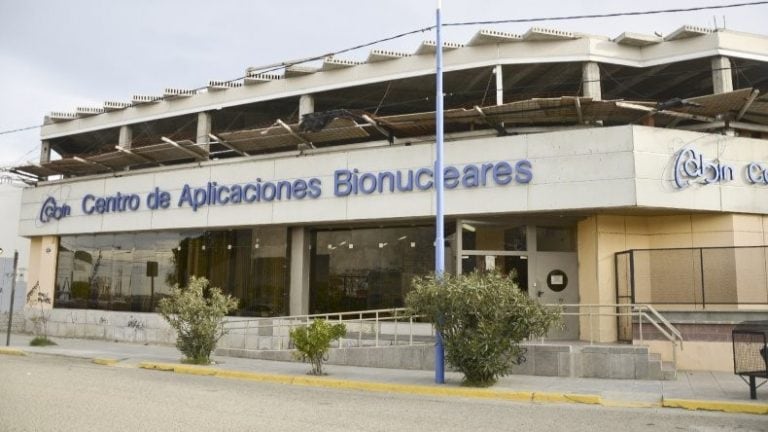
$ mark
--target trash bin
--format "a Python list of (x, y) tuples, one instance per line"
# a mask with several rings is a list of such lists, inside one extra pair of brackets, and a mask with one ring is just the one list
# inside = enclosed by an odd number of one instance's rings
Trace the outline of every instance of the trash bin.
[(756, 399), (756, 389), (766, 383), (766, 380), (758, 385), (756, 383), (756, 378), (761, 378), (768, 379), (768, 348), (765, 346), (768, 339), (768, 320), (763, 321), (747, 321), (737, 324), (732, 331), (732, 336), (734, 360), (734, 373), (740, 376), (749, 384), (750, 390), (750, 399)]

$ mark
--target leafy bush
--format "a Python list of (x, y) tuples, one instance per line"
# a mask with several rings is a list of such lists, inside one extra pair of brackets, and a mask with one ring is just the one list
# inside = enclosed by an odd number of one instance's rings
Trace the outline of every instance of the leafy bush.
[(162, 316), (177, 333), (177, 347), (185, 356), (185, 362), (196, 364), (210, 364), (210, 355), (218, 341), (225, 333), (222, 322), (225, 315), (237, 307), (237, 300), (229, 295), (224, 295), (219, 288), (214, 287), (208, 288), (209, 283), (207, 279), (192, 277), (187, 288), (174, 287), (170, 296), (162, 299), (158, 304), (159, 311)]
[(290, 331), (290, 337), (296, 348), (295, 356), (302, 361), (309, 362), (311, 366), (310, 374), (315, 375), (323, 375), (322, 366), (324, 359), (330, 347), (331, 342), (343, 337), (346, 333), (346, 327), (343, 323), (331, 324), (324, 320), (315, 320), (308, 326), (300, 326), (295, 328)]
[(32, 346), (46, 346), (57, 345), (54, 341), (44, 336), (36, 336), (30, 341), (29, 345)]
[(527, 294), (519, 290), (511, 275), (507, 276), (490, 272), (456, 276), (444, 275), (440, 280), (434, 276), (418, 277), (413, 280), (413, 290), (406, 296), (406, 304), (412, 314), (424, 316), (442, 333), (447, 363), (464, 374), (464, 384), (476, 386), (490, 386), (501, 376), (507, 375), (513, 365), (525, 361), (524, 350), (518, 345), (524, 338), (544, 335), (552, 325), (559, 322), (559, 311), (546, 308), (529, 298)]

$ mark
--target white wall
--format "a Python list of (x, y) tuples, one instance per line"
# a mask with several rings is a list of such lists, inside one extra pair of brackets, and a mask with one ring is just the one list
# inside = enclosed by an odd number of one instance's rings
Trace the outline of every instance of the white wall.
[[(81, 233), (270, 224), (294, 224), (375, 219), (428, 217), (434, 214), (434, 190), (336, 197), (333, 193), (333, 172), (338, 169), (358, 169), (362, 172), (415, 169), (432, 166), (434, 144), (348, 149), (343, 147), (302, 155), (279, 156), (273, 159), (241, 158), (175, 167), (167, 167), (84, 180), (62, 181), (24, 191), (20, 231), (29, 236)], [(604, 208), (608, 209), (646, 207), (768, 214), (768, 185), (749, 185), (742, 174), (743, 164), (754, 161), (768, 165), (768, 151), (763, 140), (633, 126), (619, 126), (516, 136), (478, 138), (446, 143), (445, 157), (447, 165), (462, 166), (487, 162), (506, 161), (513, 165), (524, 158), (532, 164), (533, 180), (528, 184), (514, 183), (474, 188), (461, 187), (446, 191), (446, 215), (462, 215)], [(258, 180), (273, 181), (317, 178), (322, 181), (322, 195), (315, 199), (309, 199), (203, 206), (196, 211), (177, 205), (183, 186), (204, 187), (210, 180), (222, 185), (244, 184)], [(729, 161), (735, 168), (736, 179), (725, 184), (695, 185), (683, 190), (675, 189), (672, 179), (674, 155), (683, 146), (692, 144), (708, 157)], [(107, 196), (118, 193), (139, 193), (142, 202), (138, 211), (85, 216), (80, 206), (85, 195)], [(41, 224), (38, 219), (43, 202), (50, 196), (71, 207), (71, 216)], [(146, 204), (147, 194), (157, 186), (171, 194), (171, 207), (164, 210), (148, 210)]]
[(10, 302), (14, 251), (19, 251), (19, 257), (17, 275), (16, 293), (14, 301), (14, 310), (22, 309), (24, 302), (24, 297), (26, 290), (26, 283), (27, 277), (26, 273), (29, 254), (29, 240), (18, 235), (18, 225), (14, 222), (19, 220), (22, 194), (22, 187), (16, 183), (10, 183), (3, 178), (4, 181), (0, 181), (0, 223), (2, 227), (0, 231), (0, 248), (4, 249), (0, 257), (0, 307), (0, 312), (5, 312), (9, 310)]

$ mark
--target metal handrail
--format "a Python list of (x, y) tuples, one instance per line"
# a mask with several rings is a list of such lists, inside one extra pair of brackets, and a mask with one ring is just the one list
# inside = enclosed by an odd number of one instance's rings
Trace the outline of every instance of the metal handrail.
[[(379, 346), (382, 332), (381, 327), (382, 322), (394, 322), (394, 329), (391, 334), (396, 345), (400, 334), (398, 326), (401, 320), (408, 319), (408, 345), (414, 345), (414, 318), (419, 318), (406, 313), (406, 307), (357, 311), (289, 316), (236, 319), (229, 319), (224, 323), (225, 327), (231, 330), (245, 330), (243, 343), (245, 347), (249, 331), (255, 327), (251, 323), (257, 323), (256, 328), (289, 328), (308, 324), (314, 319), (320, 318), (353, 325), (357, 324), (356, 332), (352, 329), (350, 336), (356, 333), (358, 346), (362, 346), (363, 333), (369, 334), (369, 330), (364, 332), (364, 324), (374, 323), (369, 328), (373, 333), (375, 346)], [(577, 308), (577, 312), (561, 311), (563, 316), (585, 316), (589, 318), (589, 337), (590, 343), (594, 342), (593, 327), (594, 317), (613, 316), (627, 316), (636, 317), (639, 327), (641, 344), (643, 340), (642, 324), (644, 320), (654, 326), (672, 345), (673, 359), (676, 363), (676, 351), (678, 344), (681, 350), (683, 346), (683, 337), (677, 328), (650, 305), (629, 303), (623, 304), (543, 304), (548, 307)], [(278, 335), (280, 346), (282, 350), (284, 335)], [(629, 312), (619, 312), (618, 308), (628, 308)], [(434, 336), (434, 326), (429, 331)], [(339, 347), (343, 344), (339, 340)]]
[(683, 349), (683, 337), (679, 330), (675, 327), (664, 317), (654, 308), (650, 305), (646, 304), (636, 305), (634, 306), (640, 310), (646, 309), (651, 312), (651, 313), (656, 319), (664, 324), (667, 329), (673, 333), (680, 344), (680, 348)]
[[(675, 327), (654, 308), (646, 304), (637, 304), (627, 303), (621, 304), (618, 303), (614, 304), (548, 304), (545, 306), (556, 307), (558, 306), (566, 308), (571, 307), (579, 308), (580, 312), (563, 312), (562, 315), (590, 316), (590, 343), (593, 343), (592, 326), (592, 316), (630, 316), (637, 317), (638, 321), (640, 337), (640, 342), (643, 343), (643, 336), (642, 325), (644, 319), (653, 325), (672, 345), (672, 355), (674, 364), (677, 365), (677, 347), (683, 348), (683, 338), (679, 330)], [(630, 308), (628, 313), (614, 312), (609, 312), (605, 313), (592, 311), (593, 308), (601, 309), (604, 308), (616, 309), (621, 308)], [(582, 312), (580, 308), (589, 308), (589, 313)]]

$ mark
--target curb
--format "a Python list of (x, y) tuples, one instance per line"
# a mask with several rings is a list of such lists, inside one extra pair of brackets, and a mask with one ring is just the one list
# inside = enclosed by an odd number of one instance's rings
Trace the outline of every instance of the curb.
[(369, 391), (432, 396), (445, 396), (484, 399), (491, 399), (541, 403), (558, 403), (601, 404), (601, 397), (597, 395), (522, 391), (507, 391), (487, 389), (447, 387), (382, 383), (333, 379), (320, 377), (281, 375), (216, 369), (211, 367), (149, 362), (140, 362), (139, 368), (202, 376), (213, 376), (222, 378), (237, 379), (252, 381), (326, 388)]
[(99, 365), (112, 366), (118, 363), (119, 363), (120, 360), (111, 358), (92, 358), (92, 363)]
[[(170, 363), (142, 362), (137, 365), (143, 369), (163, 371), (183, 374), (282, 384), (339, 389), (432, 396), (440, 396), (503, 400), (536, 403), (570, 403), (596, 405), (618, 408), (677, 408), (691, 410), (719, 411), (729, 413), (768, 415), (768, 404), (710, 400), (664, 399), (658, 402), (624, 401), (604, 399), (600, 395), (533, 391), (510, 391), (476, 388), (452, 387), (383, 383), (363, 381), (342, 380), (322, 377), (283, 375), (219, 369), (211, 367)], [(111, 359), (93, 359), (112, 363), (98, 363), (112, 365), (119, 361)]]
[(768, 414), (768, 404), (764, 403), (749, 403), (722, 401), (707, 401), (697, 400), (675, 399), (665, 399), (661, 402), (663, 407), (676, 408), (680, 408), (690, 410), (695, 410), (718, 411), (730, 413), (760, 414), (764, 415)]
[(0, 354), (4, 355), (21, 356), (26, 356), (27, 354), (23, 351), (15, 348), (1, 347), (0, 348)]

